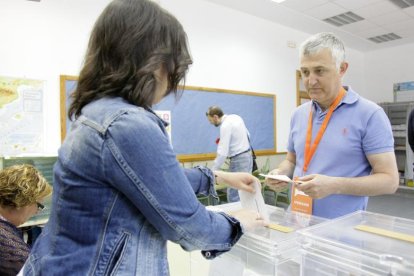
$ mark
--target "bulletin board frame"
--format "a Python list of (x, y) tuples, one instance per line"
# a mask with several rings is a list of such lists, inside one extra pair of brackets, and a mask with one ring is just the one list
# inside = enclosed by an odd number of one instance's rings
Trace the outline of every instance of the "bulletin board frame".
[(298, 106), (306, 102), (311, 100), (309, 95), (308, 94), (305, 90), (305, 88), (303, 85), (301, 77), (301, 73), (300, 70), (296, 70), (296, 96), (297, 106)]
[(70, 105), (70, 95), (74, 90), (75, 89), (78, 78), (77, 76), (69, 75), (60, 75), (60, 112), (61, 134), (61, 141), (62, 143), (70, 126), (70, 121), (68, 117), (68, 109)]

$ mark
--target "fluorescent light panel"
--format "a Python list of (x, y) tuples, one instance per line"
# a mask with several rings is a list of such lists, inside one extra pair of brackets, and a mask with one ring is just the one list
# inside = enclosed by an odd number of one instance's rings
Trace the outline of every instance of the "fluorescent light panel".
[(394, 33), (389, 33), (387, 34), (381, 35), (368, 38), (368, 40), (369, 40), (376, 43), (381, 43), (390, 41), (398, 39), (401, 39), (401, 37)]
[(409, 7), (414, 6), (414, 0), (388, 0), (392, 3), (403, 9)]
[(364, 18), (352, 12), (347, 12), (345, 13), (339, 14), (335, 16), (324, 19), (322, 20), (324, 21), (338, 27), (360, 21), (364, 20)]

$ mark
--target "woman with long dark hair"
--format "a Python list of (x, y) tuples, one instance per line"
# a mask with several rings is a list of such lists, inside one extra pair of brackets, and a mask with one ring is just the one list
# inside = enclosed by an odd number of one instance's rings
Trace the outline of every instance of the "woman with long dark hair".
[(206, 258), (212, 258), (231, 249), (243, 233), (245, 227), (264, 225), (254, 212), (244, 211), (231, 215), (208, 211), (197, 199), (195, 194), (214, 195), (215, 176), (236, 188), (253, 191), (251, 184), (257, 179), (247, 173), (237, 173), (213, 172), (207, 168), (182, 169), (170, 145), (163, 121), (151, 110), (151, 106), (170, 93), (177, 93), (177, 86), (184, 78), (188, 68), (192, 61), (188, 50), (186, 35), (180, 23), (170, 14), (150, 0), (115, 0), (108, 5), (96, 22), (91, 35), (84, 64), (68, 115), (74, 121), (59, 151), (58, 160), (54, 168), (54, 189), (51, 215), (49, 221), (34, 247), (24, 268), (24, 275), (168, 275), (168, 266), (166, 254), (166, 241), (170, 240), (181, 245), (186, 250), (201, 249)]

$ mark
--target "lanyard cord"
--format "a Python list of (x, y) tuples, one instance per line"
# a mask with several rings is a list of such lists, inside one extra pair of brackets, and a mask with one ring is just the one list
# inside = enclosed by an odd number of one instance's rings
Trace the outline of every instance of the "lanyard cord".
[(334, 101), (330, 106), (327, 114), (322, 124), (311, 147), (312, 131), (312, 119), (313, 115), (312, 108), (312, 104), (311, 106), (309, 118), (308, 123), (307, 133), (305, 147), (305, 160), (303, 168), (303, 171), (306, 172), (313, 156), (326, 129), (334, 110), (339, 104), (347, 91), (342, 87)]

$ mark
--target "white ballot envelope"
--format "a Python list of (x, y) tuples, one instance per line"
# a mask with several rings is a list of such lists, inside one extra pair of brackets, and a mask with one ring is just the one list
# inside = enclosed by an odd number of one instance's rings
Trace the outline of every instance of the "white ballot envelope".
[(277, 180), (285, 182), (292, 182), (292, 178), (291, 180), (288, 176), (284, 175), (278, 175), (262, 174), (258, 174), (261, 176), (268, 178)]
[(251, 210), (258, 212), (263, 219), (267, 222), (269, 222), (269, 215), (266, 208), (263, 196), (261, 192), (261, 185), (257, 180), (254, 184), (255, 193), (252, 193), (240, 190), (238, 191), (242, 208), (243, 208)]
[[(259, 174), (259, 175), (264, 177), (281, 181), (286, 182), (292, 184), (299, 185), (303, 183), (305, 182), (299, 180), (295, 180), (295, 181), (288, 177), (289, 176), (283, 175), (275, 175), (263, 174)], [(297, 192), (303, 194), (304, 194), (303, 192), (299, 191)]]

